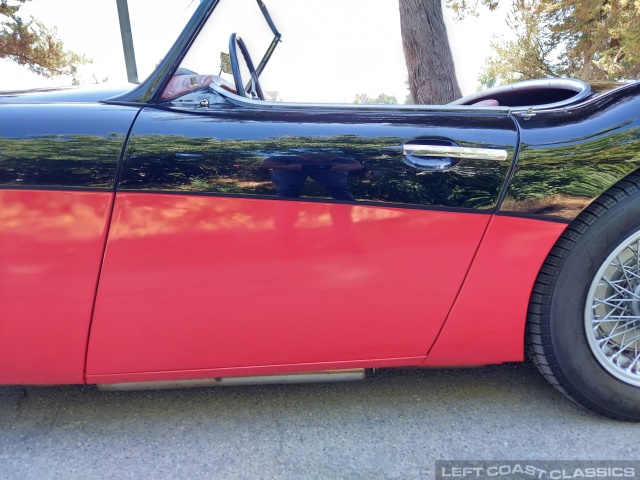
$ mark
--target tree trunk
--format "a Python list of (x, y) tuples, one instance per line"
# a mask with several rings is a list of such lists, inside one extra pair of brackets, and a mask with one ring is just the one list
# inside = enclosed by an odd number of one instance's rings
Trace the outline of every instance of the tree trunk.
[(441, 0), (399, 0), (403, 47), (407, 65), (409, 86), (414, 104), (446, 104), (462, 96), (456, 79), (455, 69), (443, 16)]

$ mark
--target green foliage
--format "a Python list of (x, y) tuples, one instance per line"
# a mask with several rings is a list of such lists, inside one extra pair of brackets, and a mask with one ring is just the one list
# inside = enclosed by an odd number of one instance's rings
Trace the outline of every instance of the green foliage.
[(483, 72), (478, 79), (479, 83), (480, 83), (477, 89), (477, 91), (479, 91), (490, 88), (494, 87), (497, 83), (497, 79), (486, 72)]
[(353, 103), (358, 104), (398, 104), (397, 98), (394, 96), (392, 96), (382, 93), (375, 99), (370, 98), (367, 94), (363, 93), (364, 94), (357, 94), (354, 99)]
[[(610, 81), (640, 78), (640, 0), (512, 0), (507, 22), (514, 35), (513, 40), (499, 41), (492, 45), (494, 52), (480, 78), (493, 77), (504, 83), (531, 78), (552, 77), (571, 77), (591, 81)], [(474, 11), (478, 4), (479, 0), (474, 3), (460, 2), (454, 3), (460, 11)]]
[(447, 0), (447, 6), (453, 10), (455, 14), (455, 18), (458, 20), (464, 19), (467, 15), (478, 16), (481, 7), (486, 7), (490, 11), (495, 10), (499, 5), (499, 0)]
[(25, 22), (19, 15), (19, 10), (24, 3), (30, 0), (0, 0), (0, 58), (4, 58), (25, 66), (31, 71), (39, 75), (49, 78), (62, 75), (76, 76), (77, 70), (77, 65), (89, 62), (86, 58), (64, 48), (63, 42), (59, 39), (55, 28), (50, 29), (33, 17)]

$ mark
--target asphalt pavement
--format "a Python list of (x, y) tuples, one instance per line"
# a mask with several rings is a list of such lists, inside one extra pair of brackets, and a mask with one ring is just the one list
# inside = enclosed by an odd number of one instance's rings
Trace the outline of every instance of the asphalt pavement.
[(472, 369), (448, 370), (381, 370), (361, 382), (306, 385), (227, 387), (200, 389), (133, 392), (99, 392), (90, 387), (0, 387), (0, 479), (40, 480), (141, 479), (250, 479), (433, 479), (436, 460), (640, 460), (640, 425), (610, 420), (586, 411), (566, 399), (545, 382), (531, 364), (512, 364)]

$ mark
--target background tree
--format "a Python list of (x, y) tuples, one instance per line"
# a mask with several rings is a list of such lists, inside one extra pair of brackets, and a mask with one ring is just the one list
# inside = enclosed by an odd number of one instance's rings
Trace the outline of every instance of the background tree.
[(446, 29), (440, 0), (399, 0), (402, 38), (408, 73), (408, 80), (412, 101), (417, 104), (445, 104), (461, 97)]
[(0, 0), (0, 58), (4, 58), (25, 66), (31, 71), (48, 78), (63, 75), (75, 76), (78, 65), (87, 62), (84, 57), (65, 49), (62, 41), (58, 38), (56, 29), (49, 29), (36, 19), (32, 17), (26, 22), (19, 15), (19, 10), (24, 3), (30, 0)]
[[(515, 34), (512, 40), (498, 42), (492, 45), (496, 54), (490, 59), (483, 74), (487, 78), (494, 78), (503, 83), (522, 79), (546, 77), (572, 77), (591, 82), (640, 78), (640, 3), (636, 0), (514, 0), (506, 22)], [(459, 12), (472, 11), (469, 5), (458, 5)]]
[(357, 94), (354, 99), (353, 103), (358, 104), (398, 104), (397, 98), (395, 96), (382, 93), (376, 98), (372, 99), (366, 94)]

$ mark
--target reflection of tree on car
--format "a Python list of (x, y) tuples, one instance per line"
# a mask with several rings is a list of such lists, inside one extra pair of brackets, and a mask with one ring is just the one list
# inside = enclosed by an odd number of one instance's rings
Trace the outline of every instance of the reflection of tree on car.
[(305, 153), (301, 155), (283, 156), (273, 156), (266, 159), (263, 163), (263, 168), (272, 169), (272, 180), (277, 190), (278, 198), (299, 198), (304, 188), (305, 182), (308, 177), (316, 181), (335, 200), (356, 201), (348, 186), (348, 178), (349, 172), (363, 169), (364, 167), (361, 163), (353, 159), (322, 154)]

